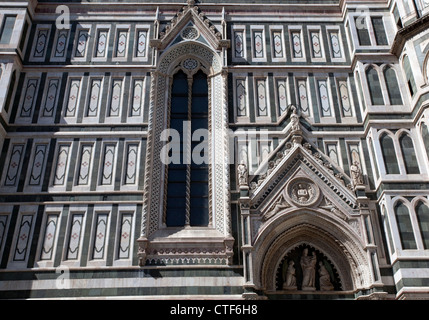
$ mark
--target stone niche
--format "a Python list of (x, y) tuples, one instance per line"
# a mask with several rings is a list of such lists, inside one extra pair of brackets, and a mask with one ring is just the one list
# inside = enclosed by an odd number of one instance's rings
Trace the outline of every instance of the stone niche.
[(318, 250), (306, 244), (301, 244), (288, 252), (281, 261), (277, 270), (276, 279), (276, 290), (281, 291), (290, 291), (319, 292), (340, 291), (342, 290), (339, 276), (334, 266), (324, 254)]

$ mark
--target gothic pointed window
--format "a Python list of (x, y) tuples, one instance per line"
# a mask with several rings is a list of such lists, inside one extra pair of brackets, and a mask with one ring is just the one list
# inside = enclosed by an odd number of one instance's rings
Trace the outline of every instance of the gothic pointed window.
[(180, 137), (178, 146), (170, 149), (169, 157), (173, 160), (168, 166), (166, 209), (166, 225), (170, 227), (193, 226), (207, 226), (209, 222), (208, 191), (209, 186), (208, 181), (207, 141), (208, 117), (208, 78), (201, 70), (192, 77), (180, 71), (174, 75), (171, 96), (170, 129), (176, 131)]
[(393, 68), (389, 67), (387, 67), (384, 71), (384, 75), (386, 83), (388, 93), (391, 105), (402, 105), (403, 103), (402, 101), (401, 94), (396, 75), (396, 73)]
[(413, 143), (412, 140), (408, 134), (403, 134), (399, 140), (404, 161), (407, 174), (419, 174), (420, 172)]
[(381, 149), (385, 166), (386, 172), (386, 174), (399, 174), (399, 168), (396, 154), (394, 144), (392, 138), (387, 134), (385, 133), (381, 136), (380, 141)]
[(412, 226), (409, 211), (406, 205), (402, 202), (398, 202), (394, 209), (396, 221), (398, 226), (401, 243), (402, 249), (416, 249), (416, 243)]
[(415, 209), (419, 226), (420, 232), (424, 246), (425, 249), (429, 249), (429, 208), (426, 204), (421, 201), (417, 204), (417, 205)]
[(366, 73), (369, 91), (371, 99), (371, 104), (374, 105), (384, 105), (384, 102), (380, 83), (378, 73), (373, 67), (369, 67)]
[(403, 67), (406, 75), (408, 87), (411, 95), (413, 97), (417, 91), (417, 88), (413, 73), (412, 69), (408, 56), (405, 55), (403, 59)]

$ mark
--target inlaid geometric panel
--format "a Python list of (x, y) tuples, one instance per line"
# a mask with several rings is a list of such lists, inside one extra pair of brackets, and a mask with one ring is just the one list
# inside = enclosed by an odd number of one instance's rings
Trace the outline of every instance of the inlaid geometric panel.
[(28, 79), (25, 86), (25, 91), (21, 108), (20, 117), (25, 118), (31, 117), (33, 111), (33, 107), (36, 101), (37, 97), (37, 90), (39, 79)]
[(93, 253), (92, 258), (95, 259), (104, 259), (105, 253), (105, 249), (107, 233), (108, 214), (106, 213), (99, 213), (98, 215), (97, 213), (96, 224), (96, 228), (94, 236), (94, 240)]
[(101, 185), (111, 185), (113, 181), (114, 175), (114, 170), (113, 172), (115, 161), (115, 153), (116, 145), (114, 144), (106, 144), (104, 147), (104, 160), (102, 166), (102, 170)]
[(273, 57), (276, 58), (282, 58), (284, 57), (283, 46), (283, 42), (282, 31), (274, 31), (272, 32), (273, 48)]
[(263, 31), (261, 30), (256, 30), (254, 31), (253, 32), (253, 49), (254, 55), (253, 53), (254, 58), (263, 58), (264, 56), (264, 38)]
[(260, 116), (268, 116), (267, 95), (266, 84), (266, 80), (264, 79), (257, 79), (256, 82), (257, 100), (256, 98), (257, 106), (257, 115)]
[(287, 85), (287, 79), (285, 78), (278, 78), (277, 80), (276, 78), (277, 96), (277, 101), (279, 110), (279, 114), (280, 116), (284, 114), (286, 112), (288, 104)]
[(299, 31), (295, 31), (291, 32), (292, 45), (293, 49), (293, 57), (296, 58), (302, 58), (303, 56), (303, 51), (301, 39), (301, 32)]
[(120, 114), (121, 107), (122, 101), (122, 96), (123, 80), (121, 79), (115, 79), (112, 81), (111, 96), (110, 107), (109, 111), (108, 116), (113, 117), (118, 117)]
[(315, 58), (321, 58), (323, 57), (321, 45), (320, 32), (318, 31), (310, 31), (310, 36), (312, 48), (312, 57)]
[(4, 183), (5, 186), (10, 186), (8, 187), (16, 186), (19, 180), (19, 173), (22, 163), (24, 148), (24, 144), (16, 144), (12, 146), (12, 150), (10, 156), (7, 172), (6, 177)]
[(139, 116), (143, 113), (142, 112), (144, 100), (144, 79), (134, 79), (133, 83), (132, 94), (132, 103), (130, 111), (130, 116), (132, 117)]
[(54, 78), (48, 80), (45, 90), (45, 99), (42, 105), (42, 117), (46, 117), (46, 118), (54, 116), (54, 112), (59, 91), (60, 78)]
[(75, 57), (85, 57), (89, 38), (89, 29), (80, 29), (78, 33), (77, 44), (76, 46)]
[(245, 58), (244, 53), (244, 31), (240, 30), (236, 30), (238, 31), (234, 31), (234, 41), (235, 45), (234, 52), (236, 58)]
[(49, 30), (50, 29), (39, 29), (37, 33), (36, 40), (36, 44), (34, 48), (33, 57), (37, 58), (41, 58), (44, 57), (48, 42)]
[(339, 161), (337, 145), (336, 143), (331, 143), (326, 145), (327, 151), (327, 153), (330, 159), (337, 165), (339, 165)]
[(13, 261), (25, 261), (29, 247), (30, 238), (30, 234), (32, 226), (33, 220), (33, 215), (31, 214), (21, 215), (21, 220), (19, 225), (19, 229), (17, 237), (17, 241), (14, 254)]
[(308, 95), (307, 82), (305, 79), (301, 79), (297, 81), (298, 91), (298, 98), (301, 111), (304, 115), (310, 116), (309, 102)]
[(81, 241), (81, 238), (83, 226), (83, 221), (84, 215), (80, 213), (78, 214), (74, 214), (72, 215), (71, 220), (69, 236), (66, 255), (66, 259), (71, 260), (76, 260), (78, 259)]
[(76, 114), (80, 91), (81, 81), (80, 79), (71, 79), (70, 82), (69, 92), (67, 97), (65, 101), (67, 108), (66, 106), (65, 116), (68, 117), (74, 117)]
[(49, 214), (47, 217), (46, 222), (42, 248), (40, 258), (40, 260), (51, 260), (53, 256), (54, 248), (54, 242), (56, 238), (57, 229), (58, 223), (58, 219), (59, 215), (57, 214)]
[(125, 213), (121, 215), (120, 228), (118, 251), (118, 259), (128, 259), (130, 256), (130, 249), (132, 230), (132, 225), (133, 215), (131, 214)]
[(97, 39), (97, 43), (95, 55), (97, 57), (104, 57), (106, 56), (108, 43), (107, 42), (108, 38), (108, 34), (109, 30), (104, 29), (102, 30), (98, 30)]
[(317, 82), (318, 88), (319, 98), (321, 109), (322, 117), (331, 117), (332, 115), (331, 108), (328, 91), (328, 85), (326, 80), (318, 80)]
[(5, 239), (6, 234), (6, 230), (8, 221), (8, 215), (3, 214), (1, 215), (0, 216), (0, 250), (3, 246), (4, 241), (6, 238)]
[(117, 34), (116, 51), (115, 56), (118, 57), (125, 57), (126, 53), (128, 37), (128, 30), (118, 30)]
[(70, 145), (60, 145), (58, 148), (58, 152), (56, 164), (56, 168), (53, 183), (53, 185), (57, 186), (59, 185), (63, 185), (65, 181), (68, 164), (70, 148)]
[(351, 117), (352, 113), (350, 97), (348, 88), (348, 84), (346, 80), (339, 80), (338, 82), (340, 98), (340, 103), (342, 108), (342, 112), (344, 117)]
[(341, 46), (340, 43), (339, 32), (337, 31), (330, 31), (329, 34), (330, 44), (331, 42), (332, 56), (334, 58), (342, 58)]
[(128, 144), (127, 147), (126, 152), (127, 150), (126, 157), (126, 166), (124, 182), (126, 184), (135, 184), (136, 182), (137, 167), (138, 159), (138, 144)]
[(236, 100), (237, 110), (237, 116), (247, 116), (247, 100), (246, 83), (246, 79), (242, 78), (238, 78), (240, 79), (236, 79), (236, 96), (237, 102)]
[(81, 150), (81, 154), (80, 161), (78, 178), (77, 183), (79, 185), (88, 185), (90, 177), (90, 171), (92, 156), (92, 149), (93, 149), (92, 145), (82, 145)]
[(91, 117), (95, 117), (98, 115), (98, 111), (101, 98), (102, 83), (102, 79), (92, 79), (90, 83), (90, 93), (88, 101), (87, 113), (86, 116)]
[(138, 30), (137, 35), (137, 39), (135, 56), (138, 57), (146, 57), (147, 53), (148, 34), (148, 30)]
[(45, 161), (47, 150), (47, 145), (45, 144), (36, 144), (34, 150), (33, 160), (31, 168), (32, 168), (31, 171), (29, 179), (29, 185), (32, 186), (38, 186), (42, 184), (43, 178), (42, 174), (45, 163)]
[(65, 29), (62, 29), (57, 31), (56, 39), (53, 56), (55, 58), (63, 58), (66, 56), (68, 39), (69, 34), (69, 30)]

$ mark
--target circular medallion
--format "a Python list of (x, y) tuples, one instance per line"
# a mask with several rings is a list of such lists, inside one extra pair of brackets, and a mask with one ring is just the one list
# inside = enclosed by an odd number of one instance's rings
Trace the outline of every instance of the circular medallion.
[(181, 35), (183, 39), (188, 40), (194, 40), (198, 38), (199, 37), (199, 33), (197, 29), (191, 26), (187, 26), (182, 32)]
[(320, 191), (318, 187), (310, 180), (305, 178), (299, 178), (291, 181), (287, 186), (286, 191), (288, 197), (295, 205), (300, 206), (308, 206), (312, 205), (319, 199)]
[(184, 60), (182, 64), (185, 69), (189, 71), (192, 71), (198, 68), (199, 66), (199, 64), (197, 60), (190, 58), (188, 58)]

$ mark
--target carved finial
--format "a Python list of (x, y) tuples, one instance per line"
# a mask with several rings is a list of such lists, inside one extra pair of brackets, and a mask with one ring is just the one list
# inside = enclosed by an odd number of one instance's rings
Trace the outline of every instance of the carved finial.
[(195, 1), (193, 0), (187, 0), (187, 4), (189, 7), (193, 7), (195, 5)]

